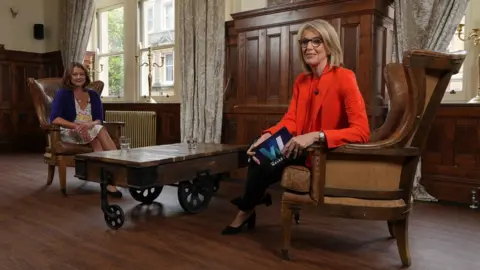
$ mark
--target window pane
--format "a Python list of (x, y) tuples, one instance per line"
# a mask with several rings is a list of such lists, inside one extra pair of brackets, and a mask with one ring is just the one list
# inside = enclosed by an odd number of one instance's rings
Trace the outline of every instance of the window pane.
[(165, 83), (173, 84), (174, 78), (174, 62), (173, 53), (167, 53), (169, 54), (165, 54)]
[[(174, 0), (148, 0), (143, 3), (142, 9), (143, 17), (144, 33), (142, 33), (142, 39), (143, 47), (145, 48), (154, 46), (174, 44), (174, 38), (175, 34), (174, 29), (175, 25), (174, 10)], [(150, 13), (149, 10), (153, 10)]]
[[(167, 48), (169, 49), (156, 50), (152, 50), (152, 65), (155, 63), (158, 65), (162, 65), (162, 55), (164, 58), (163, 66), (159, 67), (157, 66), (152, 66), (152, 73), (151, 72), (152, 82), (152, 96), (174, 96), (174, 91), (173, 87), (174, 79), (173, 72), (174, 68), (173, 61), (173, 48)], [(141, 55), (140, 64), (142, 65), (140, 68), (140, 80), (141, 96), (148, 96), (149, 91), (148, 78), (149, 74), (148, 63), (148, 51), (143, 51)]]
[[(450, 83), (446, 90), (446, 92), (450, 92), (453, 90), (456, 92), (463, 91), (463, 64), (462, 66), (458, 73), (453, 75), (451, 79)], [(457, 31), (455, 31), (455, 33), (451, 40), (451, 41), (447, 48), (447, 52), (454, 52), (464, 50), (464, 41), (460, 40), (458, 36)], [(461, 21), (460, 23), (464, 24), (465, 22), (465, 16), (464, 16)], [(465, 28), (464, 28), (462, 32), (465, 32)]]
[(148, 10), (148, 12), (146, 16), (147, 16), (147, 23), (148, 21), (147, 26), (148, 32), (154, 31), (153, 30), (153, 7), (149, 7)]
[(122, 55), (106, 56), (99, 56), (99, 66), (100, 70), (99, 79), (103, 81), (105, 84), (102, 94), (102, 96), (107, 97), (124, 97), (124, 64), (123, 53)]
[(99, 13), (99, 33), (100, 37), (99, 48), (101, 53), (107, 53), (118, 52), (123, 51), (124, 41), (124, 8), (122, 7), (109, 10)]

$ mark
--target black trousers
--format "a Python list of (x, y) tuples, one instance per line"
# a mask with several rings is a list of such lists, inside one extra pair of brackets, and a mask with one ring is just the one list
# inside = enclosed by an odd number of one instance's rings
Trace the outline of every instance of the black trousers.
[(255, 162), (251, 161), (247, 169), (247, 176), (245, 188), (243, 196), (241, 198), (237, 198), (231, 201), (241, 210), (246, 211), (253, 210), (255, 206), (262, 204), (267, 188), (275, 183), (280, 181), (283, 171), (287, 166), (294, 165), (304, 165), (306, 160), (305, 156), (302, 156), (295, 159), (290, 158), (272, 168), (269, 164), (256, 164)]

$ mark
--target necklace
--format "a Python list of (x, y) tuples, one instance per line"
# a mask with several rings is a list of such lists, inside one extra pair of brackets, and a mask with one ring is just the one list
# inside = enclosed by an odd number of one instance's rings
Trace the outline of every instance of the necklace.
[(80, 98), (76, 95), (74, 95), (74, 96), (77, 101), (77, 102), (81, 103), (84, 102), (88, 102), (88, 97), (84, 99), (82, 98)]

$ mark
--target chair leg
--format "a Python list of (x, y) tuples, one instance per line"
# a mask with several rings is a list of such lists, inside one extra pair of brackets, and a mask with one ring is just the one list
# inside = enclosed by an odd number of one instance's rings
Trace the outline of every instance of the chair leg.
[(392, 238), (395, 238), (395, 233), (394, 228), (395, 224), (394, 221), (387, 221), (388, 229), (389, 233)]
[(409, 249), (408, 234), (408, 222), (409, 218), (407, 214), (407, 216), (405, 219), (395, 221), (395, 223), (393, 227), (394, 234), (396, 237), (397, 245), (399, 253), (403, 266), (407, 267), (411, 265), (411, 261)]
[(289, 253), (291, 241), (291, 233), (293, 210), (286, 204), (282, 204), (282, 210), (281, 208), (282, 216), (282, 224), (283, 242), (283, 246), (281, 250), (282, 259), (287, 260), (291, 260), (290, 255)]
[(58, 164), (59, 180), (61, 192), (66, 196), (66, 165), (61, 159)]
[(55, 170), (55, 165), (48, 165), (48, 170), (47, 181), (47, 185), (51, 185), (54, 178)]

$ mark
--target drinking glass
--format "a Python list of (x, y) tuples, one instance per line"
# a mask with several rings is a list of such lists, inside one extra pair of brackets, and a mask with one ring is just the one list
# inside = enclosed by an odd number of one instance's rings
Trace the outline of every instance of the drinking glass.
[(188, 149), (191, 150), (196, 149), (197, 145), (197, 139), (192, 137), (188, 137), (190, 138), (187, 138)]
[(131, 142), (130, 138), (128, 138), (124, 136), (123, 136), (121, 137), (120, 138), (120, 148), (122, 152), (125, 151), (127, 151), (127, 153), (130, 149), (130, 142)]

